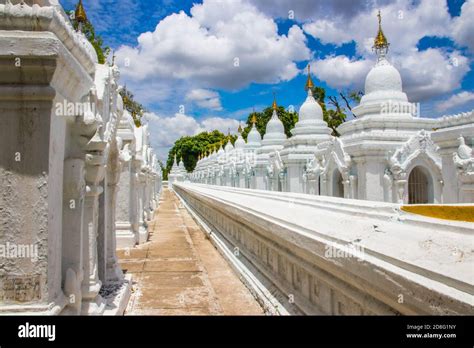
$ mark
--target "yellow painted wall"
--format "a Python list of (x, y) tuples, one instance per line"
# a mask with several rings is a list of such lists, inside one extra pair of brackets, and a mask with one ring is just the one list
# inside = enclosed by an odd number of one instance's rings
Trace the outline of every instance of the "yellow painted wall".
[(407, 205), (401, 207), (401, 210), (407, 212), (411, 213), (440, 219), (457, 221), (474, 222), (474, 205), (470, 206), (439, 205)]

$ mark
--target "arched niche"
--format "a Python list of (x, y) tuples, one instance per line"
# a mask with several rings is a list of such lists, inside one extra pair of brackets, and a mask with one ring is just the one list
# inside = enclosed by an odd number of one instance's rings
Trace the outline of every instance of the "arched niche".
[(332, 179), (332, 184), (331, 182), (332, 188), (332, 195), (333, 197), (337, 197), (344, 198), (344, 192), (343, 177), (341, 173), (338, 169), (333, 170)]
[(434, 203), (434, 187), (433, 180), (432, 176), (427, 168), (423, 166), (415, 166), (411, 171), (408, 176), (408, 204), (425, 204)]

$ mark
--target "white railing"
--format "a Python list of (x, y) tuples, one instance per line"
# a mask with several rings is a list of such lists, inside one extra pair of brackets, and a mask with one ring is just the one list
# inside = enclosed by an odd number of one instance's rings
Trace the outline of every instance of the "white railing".
[(323, 314), (473, 314), (474, 310), (473, 304), (474, 282), (472, 241), (474, 236), (474, 223), (447, 221), (423, 217), (403, 212), (398, 205), (392, 204), (289, 193), (285, 193), (191, 184), (175, 183), (175, 191), (198, 218), (209, 227), (212, 233), (221, 237), (232, 254), (253, 268), (254, 276), (261, 279), (261, 284), (271, 284), (271, 289), (277, 289), (281, 303), (289, 313)]

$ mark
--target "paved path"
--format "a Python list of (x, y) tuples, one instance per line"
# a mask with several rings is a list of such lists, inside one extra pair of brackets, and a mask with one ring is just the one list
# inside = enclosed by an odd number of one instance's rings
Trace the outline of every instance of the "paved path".
[(149, 227), (151, 234), (148, 242), (139, 247), (118, 252), (122, 268), (133, 275), (134, 284), (132, 297), (125, 315), (263, 315), (262, 309), (235, 273), (205, 235), (176, 197), (171, 191), (165, 190), (154, 220)]

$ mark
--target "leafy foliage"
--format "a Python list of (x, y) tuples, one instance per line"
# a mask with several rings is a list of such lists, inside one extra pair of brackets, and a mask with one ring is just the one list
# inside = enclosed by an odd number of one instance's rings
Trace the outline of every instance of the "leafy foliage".
[[(224, 144), (228, 141), (229, 137), (218, 131), (215, 130), (211, 132), (203, 132), (194, 136), (188, 136), (182, 137), (176, 141), (173, 147), (170, 151), (166, 165), (166, 174), (165, 181), (173, 165), (175, 156), (176, 156), (178, 162), (182, 159), (185, 167), (188, 172), (193, 171), (197, 163), (199, 156), (206, 153), (208, 154), (215, 150), (218, 150), (222, 140)], [(238, 137), (237, 136), (231, 134), (230, 139), (233, 144)]]
[[(242, 135), (246, 140), (252, 126), (252, 119), (255, 114), (257, 120), (256, 127), (259, 132), (263, 137), (266, 131), (266, 126), (268, 122), (271, 118), (273, 113), (272, 107), (268, 107), (261, 112), (254, 112), (249, 115), (247, 119), (247, 125), (243, 131)], [(282, 121), (287, 137), (291, 137), (291, 131), (294, 127), (298, 120), (298, 114), (295, 112), (291, 112), (287, 111), (283, 106), (279, 106), (277, 110), (278, 117)]]
[(133, 119), (136, 126), (139, 127), (141, 126), (141, 119), (146, 111), (142, 104), (138, 103), (140, 102), (135, 101), (134, 96), (125, 86), (120, 90), (120, 94), (123, 100), (124, 106), (125, 109), (131, 114)]
[[(324, 120), (333, 131), (333, 136), (339, 136), (337, 129), (340, 125), (346, 121), (347, 117), (347, 110), (352, 113), (352, 103), (360, 104), (360, 100), (364, 93), (360, 91), (355, 91), (344, 93), (340, 91), (339, 96), (342, 99), (346, 106), (345, 107), (341, 106), (338, 96), (326, 96), (326, 90), (321, 87), (314, 87), (312, 91), (313, 95), (320, 105), (323, 110), (323, 116)], [(327, 100), (333, 107), (332, 109), (328, 109), (326, 103)]]

